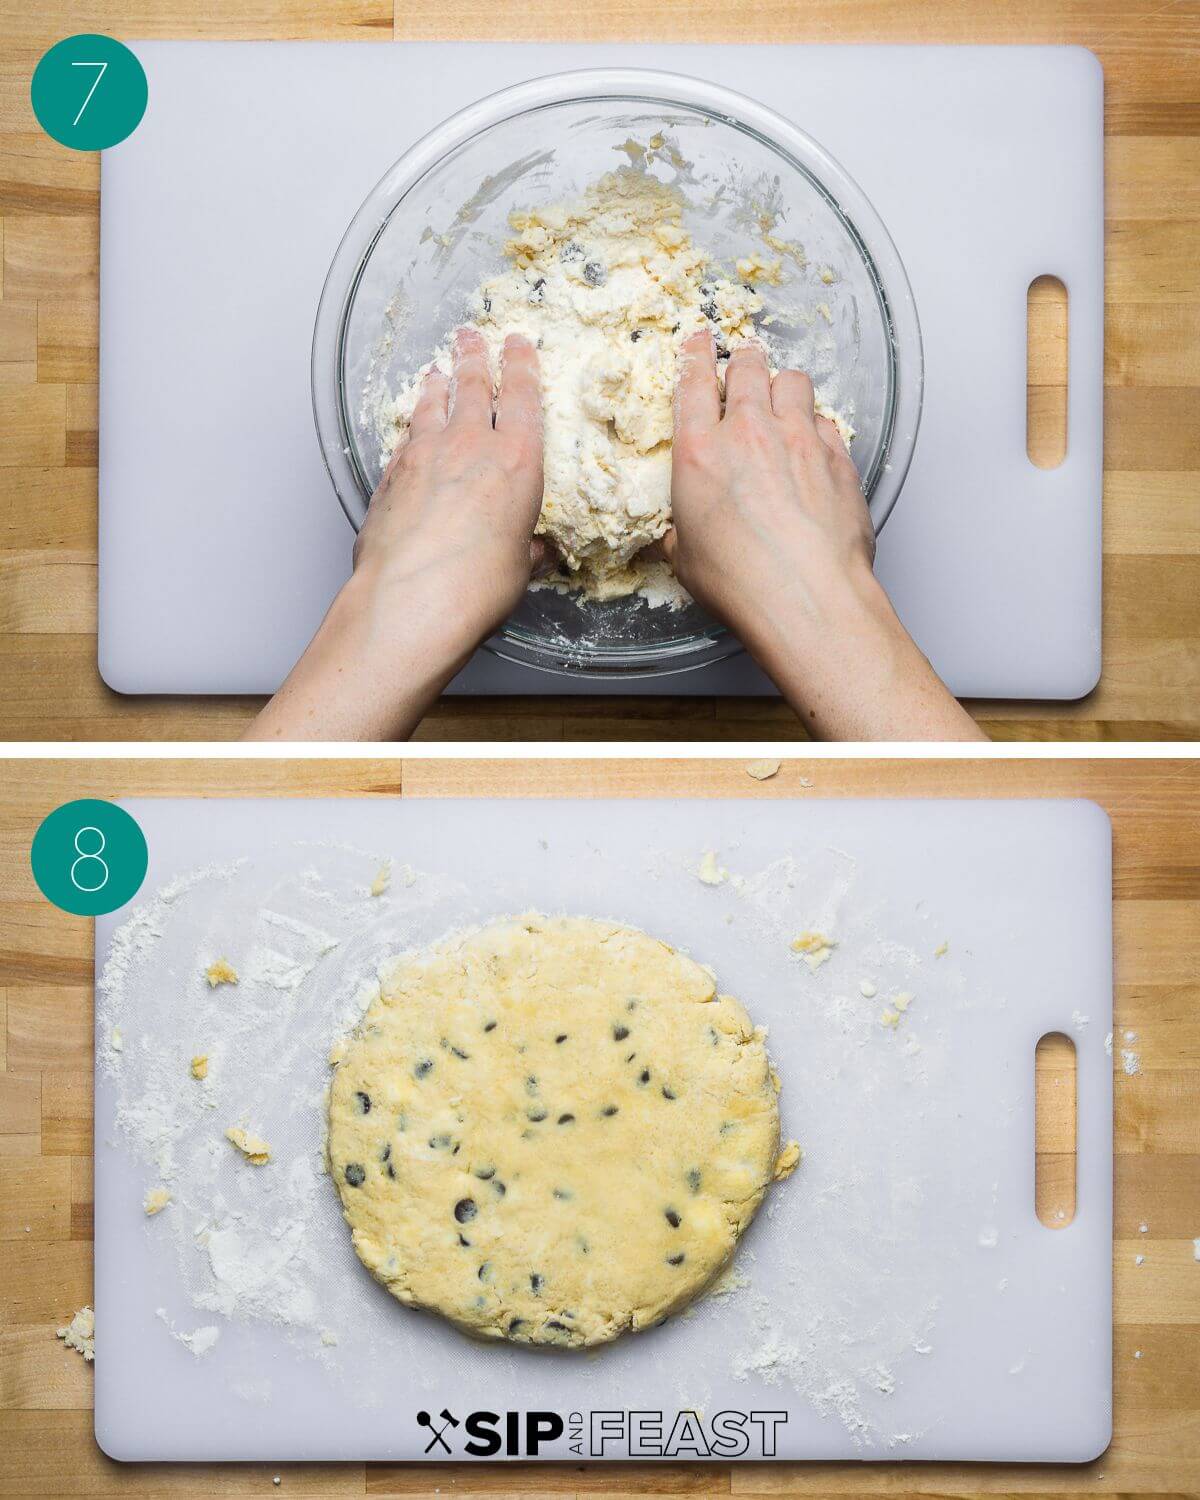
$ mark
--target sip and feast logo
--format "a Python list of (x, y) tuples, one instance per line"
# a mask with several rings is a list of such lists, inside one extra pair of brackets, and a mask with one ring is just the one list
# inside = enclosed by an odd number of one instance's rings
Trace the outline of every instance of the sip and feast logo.
[(776, 1457), (777, 1430), (787, 1422), (787, 1411), (719, 1411), (707, 1422), (694, 1411), (667, 1412), (650, 1410), (573, 1412), (563, 1415), (545, 1411), (472, 1412), (460, 1418), (444, 1407), (438, 1414), (419, 1410), (415, 1420), (428, 1436), (425, 1453), (475, 1457), (584, 1457), (673, 1458), (684, 1457), (714, 1458)]

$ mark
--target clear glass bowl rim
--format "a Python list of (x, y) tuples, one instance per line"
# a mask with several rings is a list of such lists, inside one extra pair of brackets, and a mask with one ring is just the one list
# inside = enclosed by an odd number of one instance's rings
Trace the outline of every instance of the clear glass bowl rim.
[[(637, 68), (601, 68), (549, 74), (500, 90), (453, 114), (420, 139), (389, 168), (359, 207), (334, 254), (319, 300), (312, 343), (311, 378), (313, 411), (322, 457), (342, 509), (357, 533), (365, 517), (370, 495), (352, 450), (342, 373), (346, 330), (359, 281), (376, 241), (408, 193), (446, 157), (498, 124), (552, 106), (609, 102), (690, 110), (752, 135), (809, 180), (844, 224), (871, 276), (889, 342), (889, 387), (884, 441), (867, 486), (868, 506), (877, 535), (893, 510), (912, 460), (921, 414), (924, 370), (920, 325), (908, 276), (892, 239), (866, 194), (824, 147), (790, 120), (750, 97), (686, 74)], [(698, 669), (743, 649), (726, 629), (715, 624), (708, 632), (670, 644), (621, 647), (589, 660), (505, 626), (484, 644), (500, 658), (555, 674), (609, 681), (615, 676), (665, 676)]]

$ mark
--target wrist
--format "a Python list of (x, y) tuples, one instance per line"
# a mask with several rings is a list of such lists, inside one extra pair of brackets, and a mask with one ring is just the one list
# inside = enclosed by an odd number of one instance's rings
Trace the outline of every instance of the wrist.
[(866, 558), (816, 560), (810, 555), (796, 562), (780, 554), (769, 567), (769, 575), (757, 574), (753, 586), (740, 586), (728, 608), (716, 610), (753, 655), (765, 664), (781, 658), (804, 663), (842, 655), (850, 642), (873, 637), (883, 642), (895, 631), (903, 634), (886, 594)]
[(487, 598), (479, 576), (465, 577), (462, 569), (448, 570), (441, 559), (427, 565), (404, 567), (394, 559), (382, 564), (368, 558), (357, 564), (354, 572), (338, 595), (337, 609), (349, 628), (369, 637), (371, 651), (389, 661), (396, 653), (408, 655), (416, 648), (430, 651), (439, 658), (465, 660), (507, 611), (499, 611)]

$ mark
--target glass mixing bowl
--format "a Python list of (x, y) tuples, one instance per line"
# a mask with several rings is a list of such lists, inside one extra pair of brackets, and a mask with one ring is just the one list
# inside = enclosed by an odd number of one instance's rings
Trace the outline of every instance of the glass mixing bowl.
[[(877, 532), (897, 500), (913, 451), (921, 407), (923, 371), (920, 331), (911, 289), (898, 253), (869, 200), (835, 160), (797, 126), (752, 100), (701, 80), (644, 70), (612, 69), (559, 74), (504, 90), (456, 114), (416, 144), (388, 172), (357, 212), (334, 258), (319, 302), (311, 370), (314, 410), (323, 455), (344, 511), (357, 530), (386, 462), (372, 413), (404, 384), (462, 319), (469, 295), (503, 267), (509, 213), (575, 197), (600, 176), (635, 159), (684, 195), (686, 228), (719, 268), (755, 251), (773, 259), (784, 249), (785, 284), (756, 286), (765, 304), (764, 334), (775, 362), (808, 370), (821, 397), (846, 416), (857, 432), (851, 448)], [(486, 644), (500, 656), (547, 671), (602, 678), (675, 673), (696, 668), (740, 650), (736, 640), (697, 606), (654, 607), (638, 596), (598, 603), (548, 589), (531, 589), (507, 624)]]

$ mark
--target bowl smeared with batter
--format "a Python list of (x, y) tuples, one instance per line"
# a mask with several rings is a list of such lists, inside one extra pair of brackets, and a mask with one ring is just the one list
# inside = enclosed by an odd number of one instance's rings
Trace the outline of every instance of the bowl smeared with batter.
[[(357, 527), (381, 472), (383, 448), (373, 414), (396, 397), (471, 307), (480, 287), (506, 270), (505, 245), (515, 238), (509, 215), (569, 202), (622, 166), (635, 166), (681, 197), (683, 231), (731, 281), (739, 280), (738, 263), (782, 263), (783, 277), (747, 279), (760, 304), (754, 327), (770, 336), (773, 362), (807, 369), (823, 402), (854, 426), (853, 453), (877, 529), (896, 500), (911, 457), (920, 412), (922, 371), (917, 315), (900, 259), (874, 209), (846, 173), (804, 131), (753, 101), (698, 80), (637, 70), (603, 70), (534, 81), (503, 92), (454, 116), (399, 160), (357, 214), (334, 259), (318, 313), (313, 362), (314, 404), (323, 453), (344, 509)], [(638, 595), (598, 600), (544, 589), (531, 592), (488, 647), (513, 661), (576, 675), (662, 674), (692, 669), (739, 650), (738, 644), (695, 605), (665, 609)]]

